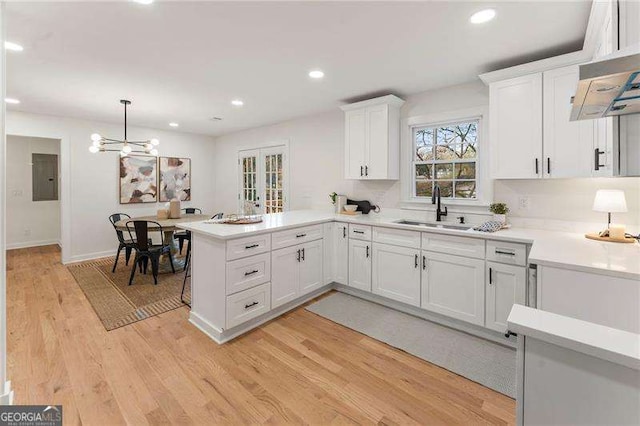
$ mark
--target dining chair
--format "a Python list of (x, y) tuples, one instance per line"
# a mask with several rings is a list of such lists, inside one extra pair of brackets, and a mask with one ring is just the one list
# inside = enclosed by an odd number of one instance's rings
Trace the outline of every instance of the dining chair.
[[(184, 242), (190, 240), (190, 233), (191, 232), (187, 231), (174, 232), (174, 238), (178, 241), (179, 249), (180, 254), (184, 246)], [(202, 214), (202, 210), (199, 208), (191, 207), (181, 209), (182, 212), (187, 215), (192, 214)]]
[(127, 214), (123, 213), (116, 213), (109, 216), (109, 220), (113, 227), (116, 233), (119, 245), (112, 270), (112, 273), (114, 273), (116, 269), (118, 262), (120, 254), (123, 248), (125, 249), (125, 260), (127, 266), (133, 249), (133, 241), (125, 239), (124, 232), (116, 227), (116, 223), (124, 219), (128, 219), (131, 217)]
[[(129, 281), (129, 285), (132, 285), (137, 265), (144, 266), (144, 271), (146, 274), (147, 261), (151, 262), (154, 284), (157, 284), (160, 257), (164, 254), (168, 254), (173, 274), (175, 271), (170, 242), (165, 242), (163, 227), (158, 222), (143, 220), (133, 220), (126, 223), (129, 235), (134, 244), (135, 254), (134, 262)], [(161, 245), (153, 245), (148, 232), (159, 232), (161, 240)]]
[[(183, 269), (186, 273), (188, 266), (190, 262), (191, 252), (191, 232), (189, 231), (185, 231), (188, 233), (187, 242), (188, 240), (187, 248), (187, 252), (185, 258), (185, 265)], [(222, 213), (217, 213), (210, 218), (213, 219), (222, 219), (224, 214)]]

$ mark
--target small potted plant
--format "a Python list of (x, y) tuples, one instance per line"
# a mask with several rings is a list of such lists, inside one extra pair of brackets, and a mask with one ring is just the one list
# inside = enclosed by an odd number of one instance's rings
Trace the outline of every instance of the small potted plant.
[(333, 205), (335, 205), (337, 200), (337, 195), (339, 195), (335, 192), (331, 192), (333, 193), (329, 194), (329, 198), (331, 199)]
[(509, 211), (509, 209), (506, 203), (492, 203), (488, 209), (493, 213), (493, 217), (495, 221), (498, 221), (502, 223), (506, 223), (506, 216)]

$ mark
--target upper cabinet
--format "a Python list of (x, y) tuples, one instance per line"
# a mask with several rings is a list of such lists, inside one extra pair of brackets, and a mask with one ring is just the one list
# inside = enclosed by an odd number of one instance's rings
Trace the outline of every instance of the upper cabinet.
[(399, 172), (400, 130), (399, 126), (400, 116), (400, 108), (405, 102), (399, 98), (391, 95), (376, 98), (340, 107), (345, 113), (345, 179), (374, 179), (379, 180), (399, 178)]
[(492, 177), (497, 179), (504, 178), (535, 178), (540, 176), (542, 156), (542, 74), (538, 73), (501, 81), (490, 84), (490, 127), (492, 159), (491, 163)]

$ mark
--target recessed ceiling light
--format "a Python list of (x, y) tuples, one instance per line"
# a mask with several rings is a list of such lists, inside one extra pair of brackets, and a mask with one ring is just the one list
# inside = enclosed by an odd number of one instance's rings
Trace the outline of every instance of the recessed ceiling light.
[(6, 41), (5, 40), (4, 45), (5, 49), (7, 50), (19, 52), (24, 50), (23, 46), (20, 45), (12, 42)]
[(18, 104), (21, 102), (17, 99), (11, 98), (5, 98), (5, 102), (9, 104)]
[(231, 103), (233, 106), (240, 107), (244, 105), (244, 102), (242, 100), (238, 99), (235, 99), (231, 101)]
[(174, 122), (170, 122), (169, 125), (169, 126), (174, 127), (179, 127), (179, 123)]
[(153, 3), (154, 0), (133, 0), (134, 2), (145, 5), (149, 5), (149, 4)]
[(324, 77), (324, 72), (320, 70), (314, 70), (309, 72), (309, 77), (316, 79), (320, 79)]
[(496, 15), (496, 11), (493, 9), (486, 9), (477, 12), (472, 15), (469, 19), (470, 22), (474, 24), (480, 24), (485, 23), (492, 20)]

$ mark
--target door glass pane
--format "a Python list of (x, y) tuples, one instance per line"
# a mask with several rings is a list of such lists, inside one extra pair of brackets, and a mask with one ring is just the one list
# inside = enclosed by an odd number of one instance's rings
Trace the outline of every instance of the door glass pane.
[(242, 179), (243, 187), (241, 192), (243, 195), (245, 201), (250, 201), (255, 202), (257, 197), (256, 176), (255, 166), (256, 164), (256, 157), (246, 157), (242, 159)]
[(283, 193), (282, 170), (282, 154), (272, 154), (264, 156), (265, 168), (265, 213), (277, 213), (283, 211)]

